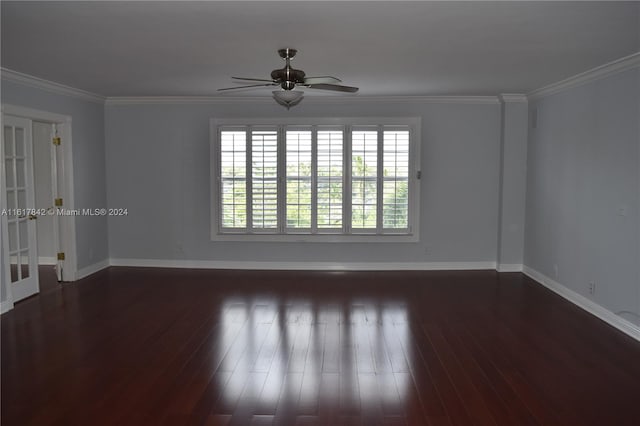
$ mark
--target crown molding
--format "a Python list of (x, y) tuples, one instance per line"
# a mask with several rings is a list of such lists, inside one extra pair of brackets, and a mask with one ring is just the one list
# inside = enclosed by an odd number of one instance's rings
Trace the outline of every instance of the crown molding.
[[(304, 99), (304, 103), (323, 104), (366, 103), (393, 102), (411, 102), (433, 104), (489, 104), (494, 105), (499, 103), (498, 97), (494, 96), (328, 96), (314, 97), (310, 96)], [(199, 96), (147, 96), (143, 97), (108, 97), (105, 105), (132, 105), (155, 104), (223, 104), (252, 102), (253, 103), (273, 103), (274, 101), (271, 96), (259, 97)]]
[(275, 102), (271, 97), (245, 96), (247, 97), (209, 96), (119, 96), (115, 97), (107, 97), (105, 103), (107, 106), (118, 105), (135, 105), (158, 104), (225, 104), (242, 102), (263, 103), (265, 104)]
[(524, 102), (524, 103), (528, 102), (528, 98), (527, 95), (523, 94), (510, 94), (506, 93), (504, 94), (500, 94), (499, 97), (500, 101), (504, 103), (509, 103)]
[(638, 52), (627, 56), (589, 70), (560, 81), (535, 90), (527, 94), (528, 100), (535, 100), (552, 95), (570, 88), (585, 84), (589, 82), (604, 78), (608, 76), (640, 66), (640, 52)]
[[(253, 103), (274, 103), (273, 98), (269, 96), (174, 96), (139, 96), (107, 97), (26, 74), (0, 67), (2, 80), (8, 81), (36, 88), (65, 96), (75, 97), (84, 100), (111, 105), (176, 104), (223, 104), (252, 102)], [(488, 104), (492, 105), (499, 104), (501, 100), (496, 96), (456, 96), (436, 95), (432, 96), (407, 95), (403, 96), (322, 96), (316, 97), (310, 96), (305, 98), (304, 103), (323, 104), (365, 103), (394, 102), (405, 103), (410, 102), (428, 104)]]
[(99, 103), (105, 103), (106, 97), (93, 93), (40, 78), (1, 67), (0, 70), (1, 79), (11, 82), (43, 90), (60, 95), (72, 97), (87, 101)]

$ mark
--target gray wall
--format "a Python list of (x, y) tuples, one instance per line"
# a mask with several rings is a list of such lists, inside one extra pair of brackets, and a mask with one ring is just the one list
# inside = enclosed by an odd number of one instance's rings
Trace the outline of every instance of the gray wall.
[[(59, 114), (70, 115), (72, 120), (74, 187), (75, 208), (101, 208), (106, 206), (105, 157), (104, 105), (75, 98), (52, 93), (17, 83), (2, 80), (2, 103), (31, 108)], [(80, 269), (108, 258), (107, 217), (76, 217), (76, 232), (78, 260), (77, 264)]]
[[(525, 265), (553, 279), (563, 285), (614, 312), (640, 310), (639, 240), (640, 236), (639, 126), (640, 108), (640, 69), (636, 68), (543, 98), (531, 104), (530, 109), (537, 112), (537, 128), (531, 129), (529, 137), (525, 253)], [(589, 295), (588, 284), (591, 280), (596, 283), (595, 295)]]
[(526, 167), (526, 160), (528, 137), (527, 133), (528, 117), (528, 104), (524, 99), (516, 101), (506, 99), (502, 101), (501, 157), (499, 204), (498, 254), (497, 256), (498, 270), (504, 269), (519, 270), (523, 262), (524, 231), (525, 221)]
[[(232, 261), (425, 262), (492, 262), (496, 261), (500, 146), (500, 104), (440, 104), (409, 102), (360, 102), (327, 104), (305, 100), (289, 112), (272, 102), (253, 103), (249, 101), (205, 104), (106, 105), (107, 190), (109, 207), (128, 208), (128, 217), (109, 217), (109, 246), (111, 259), (174, 259)], [(210, 208), (209, 119), (224, 117), (275, 117), (279, 116), (420, 116), (422, 120), (421, 238), (419, 243), (351, 244), (210, 242)]]

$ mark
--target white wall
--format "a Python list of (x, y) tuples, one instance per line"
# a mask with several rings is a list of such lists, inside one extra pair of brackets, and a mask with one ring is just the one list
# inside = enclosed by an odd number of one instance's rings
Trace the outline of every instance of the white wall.
[[(2, 103), (31, 108), (59, 114), (72, 116), (74, 194), (75, 208), (102, 208), (106, 206), (105, 157), (104, 142), (105, 138), (104, 119), (104, 104), (62, 95), (3, 79), (1, 98)], [(78, 270), (109, 258), (108, 257), (107, 234), (107, 217), (76, 217), (76, 240), (78, 257), (77, 262)]]
[[(639, 178), (640, 148), (640, 69), (636, 67), (541, 99), (529, 105), (533, 113), (537, 112), (537, 128), (530, 130), (529, 138), (525, 252), (525, 265), (615, 313), (622, 311), (640, 312), (640, 228), (640, 182)], [(595, 294), (589, 294), (588, 282), (596, 282)]]
[[(129, 217), (109, 217), (109, 246), (111, 259), (184, 259), (191, 260), (300, 262), (311, 261), (338, 262), (495, 262), (497, 247), (498, 189), (500, 151), (500, 107), (498, 103), (484, 104), (398, 102), (337, 102), (332, 104), (305, 99), (301, 104), (288, 111), (273, 102), (233, 102), (219, 103), (106, 105), (107, 190), (109, 207), (128, 208)], [(279, 116), (420, 116), (422, 120), (421, 238), (419, 243), (351, 244), (210, 242), (209, 119), (225, 117), (275, 117)]]

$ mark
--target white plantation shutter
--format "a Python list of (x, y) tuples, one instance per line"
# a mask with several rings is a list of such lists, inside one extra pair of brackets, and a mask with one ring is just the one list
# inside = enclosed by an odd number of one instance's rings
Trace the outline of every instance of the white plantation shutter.
[(221, 223), (223, 228), (245, 228), (247, 224), (246, 197), (246, 131), (220, 131), (221, 147), (220, 146), (221, 201), (222, 218)]
[(378, 163), (378, 133), (375, 128), (371, 130), (353, 130), (352, 135), (351, 160), (352, 158), (351, 173), (352, 199), (352, 229), (375, 229), (377, 222), (377, 185)]
[(251, 159), (251, 191), (252, 201), (251, 205), (252, 219), (252, 228), (255, 230), (266, 229), (276, 229), (278, 225), (278, 170), (277, 131), (273, 130), (260, 131), (255, 130), (251, 132), (251, 142), (252, 146)]
[(305, 131), (286, 131), (286, 224), (287, 228), (311, 228), (312, 212), (312, 132), (309, 130)]
[(383, 195), (382, 199), (383, 221), (383, 228), (402, 229), (408, 228), (409, 177), (409, 130), (384, 130), (383, 135)]
[(317, 229), (341, 229), (343, 225), (342, 213), (343, 205), (343, 130), (319, 130), (317, 133)]

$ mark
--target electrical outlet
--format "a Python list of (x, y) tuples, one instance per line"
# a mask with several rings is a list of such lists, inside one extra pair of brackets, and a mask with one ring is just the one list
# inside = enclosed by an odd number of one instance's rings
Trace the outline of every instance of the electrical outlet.
[(559, 276), (559, 271), (557, 263), (556, 265), (555, 263), (553, 267), (554, 273), (554, 278), (557, 280)]
[(590, 295), (595, 295), (596, 289), (596, 283), (594, 282), (589, 282), (588, 285), (588, 291)]

